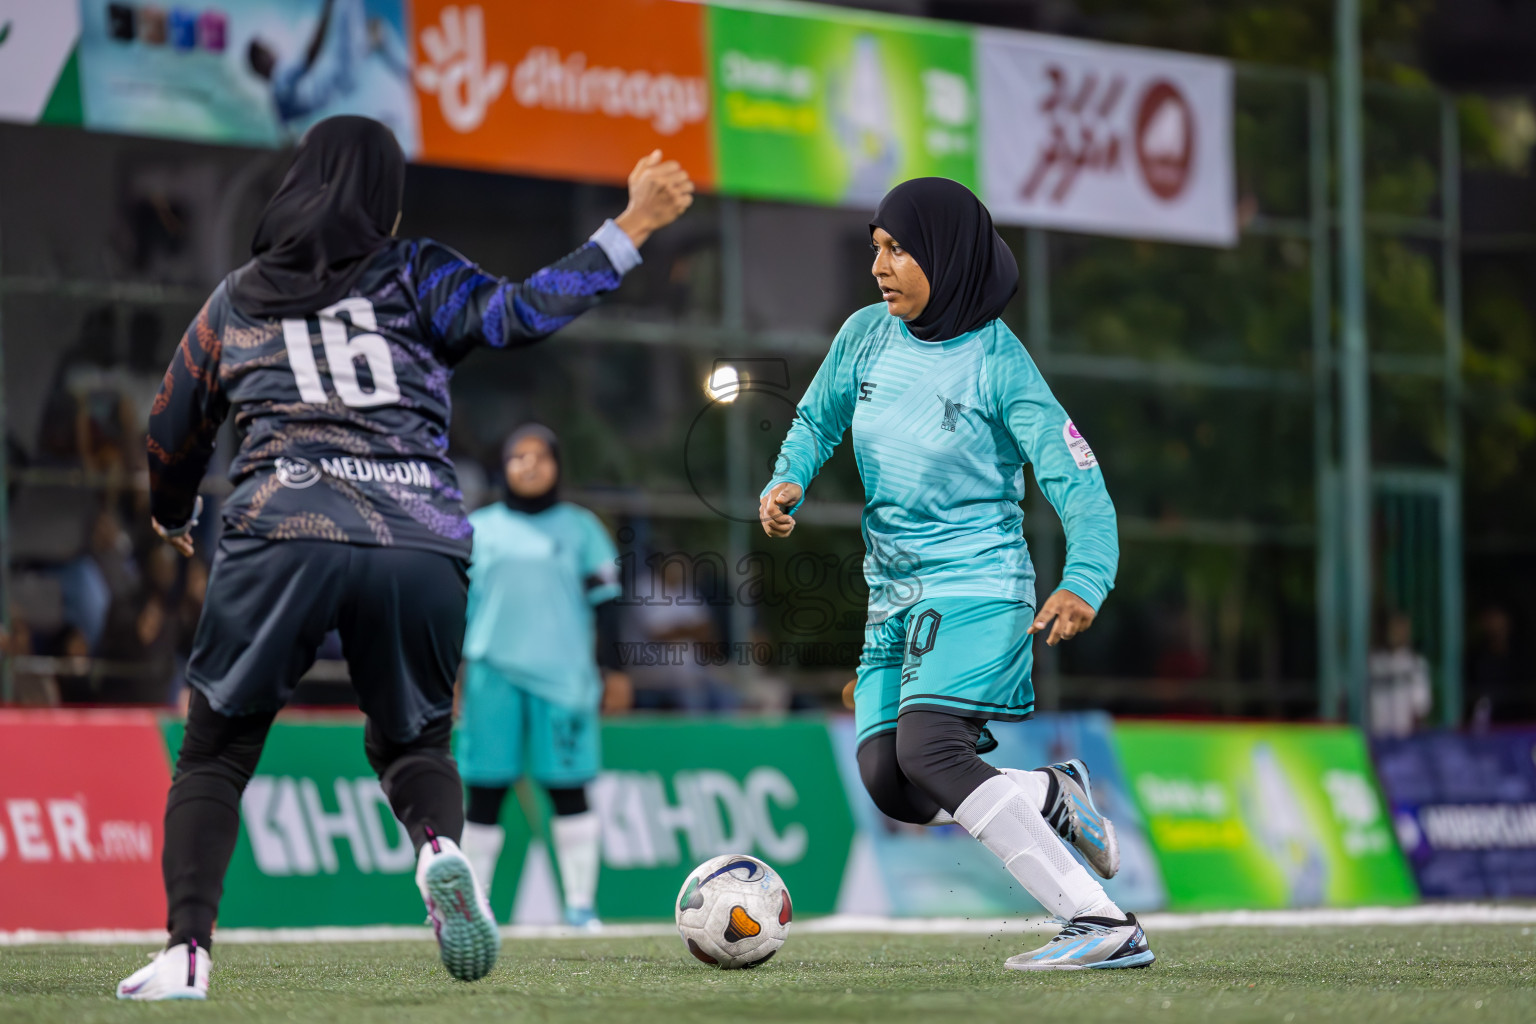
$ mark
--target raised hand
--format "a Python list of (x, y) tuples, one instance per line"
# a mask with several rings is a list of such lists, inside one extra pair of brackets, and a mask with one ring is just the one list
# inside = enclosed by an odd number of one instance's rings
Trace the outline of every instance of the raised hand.
[(640, 159), (628, 177), (629, 201), (625, 210), (615, 221), (637, 247), (643, 244), (653, 232), (675, 221), (693, 202), (694, 184), (678, 161), (665, 159), (658, 148)]

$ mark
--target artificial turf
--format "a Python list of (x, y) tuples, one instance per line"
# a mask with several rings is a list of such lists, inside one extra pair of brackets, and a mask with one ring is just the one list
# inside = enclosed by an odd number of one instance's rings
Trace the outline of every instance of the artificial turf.
[(1529, 926), (1457, 926), (1240, 929), (1214, 928), (1151, 935), (1158, 961), (1151, 969), (1027, 974), (1002, 970), (1002, 958), (1038, 943), (1039, 935), (794, 935), (773, 962), (751, 972), (718, 972), (695, 962), (673, 938), (600, 938), (506, 941), (500, 963), (482, 983), (456, 984), (443, 973), (431, 943), (218, 945), (209, 1003), (130, 1004), (113, 999), (114, 983), (145, 962), (145, 948), (31, 945), (0, 949), (0, 1022), (202, 1021), (432, 1024), (469, 1021), (755, 1024), (833, 1021), (924, 1022), (1177, 1021), (1370, 1022), (1457, 1021), (1461, 1024), (1536, 1021), (1536, 930)]

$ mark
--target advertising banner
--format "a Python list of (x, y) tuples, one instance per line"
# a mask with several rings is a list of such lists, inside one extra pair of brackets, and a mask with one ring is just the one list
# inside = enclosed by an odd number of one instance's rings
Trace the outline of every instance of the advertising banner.
[(275, 146), (294, 140), (315, 121), (338, 114), (362, 114), (383, 122), (394, 131), (408, 157), (419, 152), (416, 104), (409, 63), (407, 0), (229, 0), (214, 6), (80, 0), (82, 97), (86, 127), (119, 132), (180, 137), (200, 141)]
[[(604, 724), (604, 771), (589, 792), (602, 824), (602, 864), (596, 909), (605, 920), (666, 918), (686, 870), (709, 857), (729, 851), (755, 854), (778, 868), (804, 913), (829, 913), (835, 905), (854, 830), (825, 726), (821, 721), (677, 721), (637, 719)], [(226, 884), (219, 922), (226, 926), (284, 927), (421, 923), (424, 912), (413, 881), (414, 858), (409, 839), (392, 813), (364, 754), (360, 718), (277, 722), (242, 804), (242, 827)], [(562, 917), (557, 874), (546, 842), (548, 802), (530, 787), (521, 787), (520, 799), (508, 799), (501, 819), (508, 832), (490, 895), (498, 918), (533, 924), (558, 923)], [(166, 746), (179, 748), (181, 724), (166, 724)]]
[(79, 11), (72, 1), (44, 2), (37, 0), (0, 0), (0, 121), (80, 124), (80, 108), (76, 48), (80, 33)]
[(164, 926), (165, 907), (160, 868), (163, 814), (170, 776), (156, 718), (149, 712), (0, 711), (0, 908), (0, 930), (29, 928), (56, 931), (92, 928), (146, 929)]
[(1351, 727), (1118, 722), (1114, 740), (1162, 870), (1172, 908), (1188, 910), (1401, 904), (1414, 901), (1417, 892), (1379, 797), (1363, 738)]
[(985, 200), (998, 222), (1228, 246), (1237, 241), (1233, 178), (1231, 66), (1222, 60), (1010, 31), (982, 29), (977, 34), (977, 70), (981, 99), (982, 172)]
[(468, 3), (455, 0), (414, 0), (416, 83), (420, 104), (424, 160), (434, 163), (621, 183), (639, 158), (657, 147), (682, 163), (701, 187), (713, 182), (709, 129), (710, 100), (703, 38), (704, 7), (675, 0), (585, 0), (579, 7), (532, 0)]
[(715, 132), (720, 190), (740, 195), (871, 207), (895, 184), (913, 177), (938, 175), (975, 185), (977, 105), (972, 70), (972, 33), (964, 27), (791, 4), (756, 3), (749, 5), (719, 4), (708, 8), (711, 73), (716, 101)]
[[(1046, 912), (1014, 880), (995, 857), (958, 825), (933, 828), (898, 823), (878, 812), (859, 779), (852, 719), (842, 718), (829, 725), (859, 832), (846, 874), (839, 912), (902, 916), (1000, 916)], [(1027, 722), (989, 724), (999, 746), (983, 758), (994, 766), (1032, 768), (1077, 756), (1089, 765), (1094, 803), (1115, 822), (1121, 851), (1121, 869), (1116, 878), (1102, 882), (1108, 895), (1124, 908), (1137, 911), (1158, 909), (1167, 903), (1163, 883), (1133, 802), (1129, 798), (1111, 740), (1113, 720), (1104, 713), (1043, 714)]]
[[(419, 924), (424, 920), (423, 904), (414, 884), (415, 855), (409, 837), (394, 816), (364, 753), (362, 718), (354, 716), (294, 720), (285, 718), (271, 728), (261, 762), (242, 799), (240, 833), (227, 876), (219, 921), (222, 926), (287, 927), (334, 925)], [(178, 721), (165, 724), (165, 745), (173, 758), (181, 743), (182, 724)]]
[(1380, 780), (1390, 803), (1397, 834), (1425, 896), (1463, 898), (1536, 896), (1536, 731), (1523, 730), (1476, 735), (1431, 733), (1400, 740), (1378, 740), (1373, 744)]

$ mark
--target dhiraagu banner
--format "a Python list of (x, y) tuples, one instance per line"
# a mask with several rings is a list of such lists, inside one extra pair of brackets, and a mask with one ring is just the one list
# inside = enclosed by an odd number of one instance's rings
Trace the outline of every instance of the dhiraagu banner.
[(708, 40), (715, 109), (717, 185), (725, 193), (828, 204), (873, 206), (895, 183), (918, 176), (948, 176), (975, 188), (977, 104), (973, 72), (973, 34), (968, 28), (934, 22), (830, 10), (805, 4), (755, 3), (748, 5), (714, 4), (708, 9)]
[(1358, 731), (1342, 726), (1116, 723), (1115, 745), (1162, 871), (1172, 909), (1187, 910), (1400, 904), (1413, 902), (1418, 894), (1383, 806), (1364, 741)]

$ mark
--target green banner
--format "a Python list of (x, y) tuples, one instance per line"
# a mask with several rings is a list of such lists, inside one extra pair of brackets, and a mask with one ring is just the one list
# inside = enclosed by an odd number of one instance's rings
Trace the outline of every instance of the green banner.
[[(773, 864), (789, 886), (797, 909), (813, 914), (834, 910), (853, 836), (852, 819), (824, 721), (648, 720), (640, 717), (603, 726), (604, 771), (588, 791), (604, 827), (597, 911), (605, 920), (666, 919), (686, 871), (711, 856), (728, 852), (751, 853)], [(421, 923), (425, 915), (413, 881), (414, 859), (409, 839), (393, 816), (364, 754), (362, 721), (351, 719), (281, 721), (272, 728), (258, 770), (242, 800), (242, 827), (225, 886), (219, 922), (225, 926), (280, 927)], [(557, 923), (560, 904), (557, 870), (547, 845), (548, 802), (539, 788), (523, 785), (502, 809), (507, 838), (491, 890), (497, 918), (530, 923)], [(173, 758), (182, 738), (181, 722), (165, 723), (166, 742)]]
[[(219, 921), (222, 926), (291, 927), (334, 925), (415, 924), (425, 922), (425, 912), (414, 882), (415, 857), (410, 840), (394, 816), (364, 755), (362, 720), (350, 717), (335, 721), (280, 721), (272, 727), (258, 769), (242, 799), (241, 831), (226, 880)], [(166, 739), (173, 760), (184, 728), (179, 721), (165, 724)], [(527, 843), (508, 843), (511, 877), (516, 878)]]
[(937, 23), (788, 4), (754, 4), (749, 7), (713, 5), (708, 10), (709, 55), (714, 96), (718, 187), (725, 193), (832, 204), (871, 205), (896, 183), (917, 176), (948, 176), (975, 188), (977, 107), (971, 30)]
[(605, 770), (591, 792), (603, 826), (603, 864), (597, 905), (603, 919), (670, 917), (672, 902), (686, 872), (704, 859), (723, 853), (748, 853), (767, 861), (781, 874), (799, 911), (828, 914), (835, 907), (855, 828), (833, 754), (826, 724), (821, 720), (635, 720), (606, 724), (603, 733)]
[(1121, 723), (1115, 725), (1115, 742), (1131, 791), (1140, 808), (1175, 910), (1400, 904), (1413, 902), (1418, 895), (1382, 804), (1364, 741), (1356, 730), (1344, 727)]

